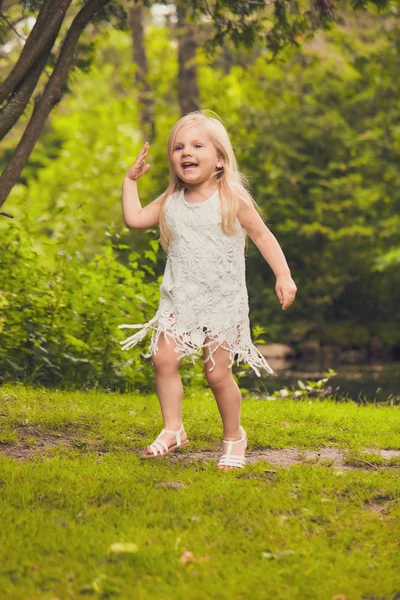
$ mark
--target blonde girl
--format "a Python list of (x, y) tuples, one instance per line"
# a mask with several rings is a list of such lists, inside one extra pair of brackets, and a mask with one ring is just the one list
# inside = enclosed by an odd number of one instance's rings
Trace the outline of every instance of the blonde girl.
[(123, 184), (122, 201), (124, 220), (128, 227), (135, 229), (159, 227), (161, 243), (168, 255), (160, 292), (160, 303), (156, 315), (145, 325), (123, 325), (119, 327), (138, 329), (136, 333), (121, 343), (124, 349), (132, 348), (151, 331), (152, 335), (148, 355), (154, 364), (156, 387), (165, 426), (155, 441), (145, 449), (142, 458), (149, 459), (162, 456), (190, 443), (181, 421), (183, 390), (178, 368), (184, 356), (194, 357), (202, 351), (206, 379), (215, 397), (223, 424), (223, 451), (217, 467), (223, 471), (244, 466), (247, 435), (240, 423), (241, 393), (232, 375), (233, 360), (246, 363), (259, 375), (261, 369), (272, 375), (273, 370), (252, 342), (249, 320), (249, 308), (245, 277), (245, 240), (248, 233), (276, 276), (275, 290), (284, 311), (293, 303), (297, 289), (281, 247), (258, 213), (254, 201), (244, 185), (228, 134), (220, 120), (204, 112), (193, 112), (180, 119), (172, 129), (168, 141), (168, 159), (170, 178), (167, 190), (143, 209), (138, 196), (136, 181), (151, 168), (146, 162), (149, 146), (145, 144), (136, 160), (126, 173)]

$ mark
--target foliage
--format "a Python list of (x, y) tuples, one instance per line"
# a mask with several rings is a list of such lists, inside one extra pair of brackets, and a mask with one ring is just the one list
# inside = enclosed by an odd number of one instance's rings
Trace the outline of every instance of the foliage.
[[(400, 329), (391, 324), (400, 322), (400, 309), (395, 299), (400, 293), (400, 275), (396, 266), (400, 242), (399, 147), (399, 116), (397, 102), (399, 95), (400, 38), (396, 18), (376, 22), (365, 17), (357, 23), (347, 16), (344, 24), (335, 28), (328, 34), (319, 36), (301, 52), (289, 56), (284, 66), (267, 64), (262, 52), (247, 64), (234, 66), (226, 75), (214, 63), (212, 71), (205, 63), (200, 72), (203, 102), (221, 114), (234, 137), (242, 168), (249, 177), (254, 196), (263, 209), (267, 224), (281, 243), (298, 287), (297, 299), (289, 321), (275, 301), (271, 272), (257, 249), (249, 245), (248, 280), (254, 320), (268, 326), (268, 336), (294, 342), (311, 337), (331, 344), (326, 325), (340, 321), (348, 324), (350, 339), (345, 345), (365, 346), (375, 336), (385, 345), (400, 346)], [(228, 101), (221, 104), (223, 93)]]
[[(398, 114), (400, 41), (395, 15), (354, 21), (350, 17), (297, 52), (286, 52), (286, 64), (270, 64), (264, 48), (257, 43), (251, 55), (232, 50), (230, 62), (226, 60), (227, 47), (211, 58), (199, 51), (199, 79), (203, 107), (212, 109), (221, 115), (234, 143), (241, 168), (249, 178), (253, 194), (263, 210), (266, 222), (283, 248), (299, 290), (295, 304), (284, 314), (275, 295), (273, 273), (253, 243), (248, 243), (247, 270), (253, 334), (266, 340), (297, 344), (311, 337), (336, 347), (364, 347), (377, 342), (395, 350), (400, 344), (400, 309), (395, 299), (400, 295), (400, 276), (397, 268), (400, 243), (399, 118)], [(122, 224), (120, 194), (122, 175), (142, 144), (134, 84), (134, 68), (131, 61), (129, 32), (111, 31), (108, 37), (96, 36), (94, 62), (88, 73), (76, 72), (70, 83), (72, 94), (59, 106), (34, 152), (21, 184), (15, 187), (7, 205), (16, 218), (10, 223), (0, 222), (3, 267), (1, 282), (3, 308), (1, 337), (3, 377), (60, 384), (62, 375), (66, 381), (103, 386), (146, 385), (151, 368), (136, 349), (129, 358), (119, 352), (115, 328), (121, 322), (143, 322), (154, 314), (165, 257), (162, 252), (154, 252), (159, 232), (128, 231)], [(151, 170), (139, 183), (141, 199), (145, 205), (167, 187), (166, 138), (179, 113), (176, 90), (177, 58), (167, 28), (148, 28), (147, 47), (150, 69), (149, 78), (155, 101), (157, 137), (150, 151)], [(183, 371), (188, 379), (190, 374), (200, 375), (199, 365)], [(123, 288), (131, 291), (124, 297)]]
[[(131, 59), (129, 34), (112, 31), (106, 39), (99, 36), (97, 49), (98, 61), (92, 68), (89, 76), (81, 74), (73, 77), (72, 88), (73, 93), (53, 114), (51, 133), (46, 134), (33, 152), (29, 171), (29, 191), (21, 185), (15, 188), (7, 204), (11, 213), (19, 217), (21, 204), (27, 205), (30, 215), (40, 231), (55, 241), (64, 239), (64, 231), (67, 224), (74, 233), (78, 227), (86, 230), (86, 242), (82, 251), (87, 257), (97, 251), (104, 238), (104, 227), (121, 230), (123, 225), (120, 199), (123, 174), (140, 149), (142, 141), (134, 84), (134, 69)], [(167, 182), (167, 167), (165, 157), (165, 148), (168, 131), (178, 116), (178, 107), (175, 112), (167, 106), (174, 101), (177, 64), (172, 60), (165, 64), (164, 58), (170, 47), (167, 30), (152, 33), (154, 41), (149, 50), (149, 60), (152, 64), (151, 83), (163, 99), (156, 107), (156, 118), (160, 134), (152, 149), (152, 170), (139, 183), (142, 203), (146, 204), (165, 189)], [(122, 241), (135, 244), (135, 249), (144, 252), (148, 242), (148, 235), (137, 230), (127, 235), (125, 230)], [(80, 212), (85, 206), (85, 222), (76, 223), (76, 216)], [(110, 92), (110, 81), (114, 85)]]
[(292, 389), (285, 387), (266, 397), (267, 400), (283, 400), (281, 399), (298, 401), (303, 399), (316, 398), (320, 400), (325, 396), (330, 396), (332, 393), (332, 386), (325, 387), (326, 383), (337, 374), (333, 369), (329, 369), (325, 376), (317, 381), (307, 380), (305, 384), (302, 380), (298, 380), (298, 389)]
[(129, 252), (126, 266), (117, 260), (117, 252), (128, 248), (119, 242), (119, 236), (106, 232), (108, 238), (88, 262), (78, 247), (84, 245), (84, 237), (81, 233), (71, 245), (45, 247), (46, 252), (32, 240), (32, 226), (14, 223), (2, 234), (3, 260), (0, 284), (1, 315), (0, 320), (0, 381), (39, 382), (46, 385), (115, 388), (127, 388), (152, 389), (152, 362), (142, 360), (140, 353), (122, 353), (118, 341), (124, 337), (117, 328), (120, 323), (143, 323), (151, 317), (156, 307), (159, 281), (144, 282), (146, 278), (146, 263), (139, 267), (137, 252)]

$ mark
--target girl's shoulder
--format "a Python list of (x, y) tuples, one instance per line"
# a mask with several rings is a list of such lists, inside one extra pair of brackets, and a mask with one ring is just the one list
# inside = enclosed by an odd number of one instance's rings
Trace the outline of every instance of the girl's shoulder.
[(167, 195), (165, 202), (166, 202), (166, 206), (167, 205), (174, 203), (177, 199), (178, 200), (180, 196), (181, 190), (174, 190), (174, 191)]

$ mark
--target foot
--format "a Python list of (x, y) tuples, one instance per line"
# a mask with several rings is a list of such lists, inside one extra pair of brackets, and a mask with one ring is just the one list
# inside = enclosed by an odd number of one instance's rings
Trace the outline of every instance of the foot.
[[(168, 449), (176, 445), (176, 434), (172, 433), (165, 432), (157, 438), (163, 442), (167, 445)], [(188, 438), (186, 433), (182, 426), (180, 435), (181, 439), (181, 443), (185, 442)], [(144, 450), (144, 454), (154, 456), (154, 453), (149, 446)], [(158, 455), (166, 454), (165, 448), (161, 445), (159, 450), (156, 449)], [(178, 431), (180, 427), (174, 428), (165, 427), (165, 429)]]
[[(247, 446), (247, 436), (245, 431), (241, 426), (239, 436), (233, 437), (224, 437), (223, 444), (223, 450), (222, 455), (217, 467), (220, 471), (226, 471), (238, 468), (243, 468), (245, 461), (245, 453)], [(233, 464), (220, 464), (225, 462), (226, 463), (230, 462)], [(230, 440), (233, 443), (229, 445)], [(240, 458), (244, 458), (241, 462)]]

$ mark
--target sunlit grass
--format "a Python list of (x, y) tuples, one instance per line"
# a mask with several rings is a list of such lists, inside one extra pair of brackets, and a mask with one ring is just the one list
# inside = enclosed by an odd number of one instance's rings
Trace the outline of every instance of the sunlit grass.
[[(162, 428), (162, 421), (158, 401), (155, 395), (124, 394), (97, 392), (71, 392), (8, 386), (3, 386), (0, 391), (1, 413), (6, 416), (1, 417), (0, 442), (6, 443), (16, 441), (18, 436), (16, 429), (21, 426), (33, 426), (39, 435), (47, 431), (58, 432), (73, 432), (74, 438), (103, 450), (121, 450), (138, 449), (152, 441)], [(292, 446), (311, 449), (326, 445), (354, 449), (372, 446), (376, 448), (398, 448), (400, 439), (400, 412), (397, 407), (374, 405), (360, 406), (353, 402), (335, 402), (324, 398), (298, 401), (290, 400), (266, 401), (255, 399), (245, 400), (242, 405), (242, 423), (248, 433), (250, 449), (265, 448), (283, 448)], [(210, 391), (188, 392), (184, 399), (183, 410), (183, 421), (194, 450), (212, 450), (220, 447), (222, 427), (215, 401)]]
[[(33, 449), (48, 433), (69, 436), (73, 443), (40, 449), (39, 444), (34, 458), (18, 461), (0, 454), (0, 503), (2, 542), (0, 549), (0, 600), (101, 599), (219, 599), (324, 600), (342, 596), (350, 600), (392, 599), (400, 590), (398, 562), (399, 516), (399, 472), (397, 467), (373, 468), (388, 463), (372, 452), (362, 456), (371, 466), (360, 464), (361, 469), (345, 470), (332, 466), (302, 464), (280, 469), (262, 461), (247, 465), (244, 470), (222, 473), (215, 468), (215, 462), (191, 457), (193, 451), (221, 449), (221, 425), (214, 399), (204, 392), (184, 398), (184, 421), (192, 443), (181, 460), (174, 456), (154, 461), (140, 461), (138, 455), (145, 444), (152, 441), (162, 427), (157, 398), (131, 395), (47, 391), (8, 386), (0, 389), (0, 407), (3, 449), (12, 447), (21, 427), (29, 427), (28, 446)], [(349, 461), (359, 458), (362, 449), (399, 448), (400, 414), (397, 407), (357, 406), (351, 402), (338, 404), (325, 399), (311, 402), (245, 400), (242, 411), (243, 423), (249, 435), (250, 450), (295, 447), (307, 449), (333, 445), (349, 452)]]

